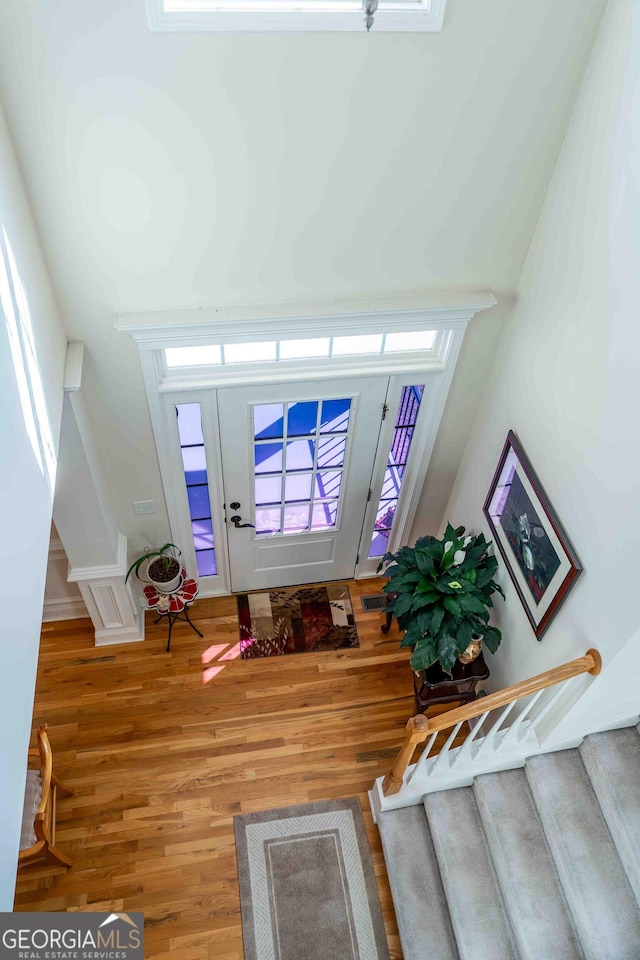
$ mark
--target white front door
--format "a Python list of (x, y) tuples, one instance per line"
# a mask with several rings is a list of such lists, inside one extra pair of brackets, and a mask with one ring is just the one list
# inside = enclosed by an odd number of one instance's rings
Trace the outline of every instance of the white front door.
[(227, 388), (217, 391), (232, 590), (238, 591), (351, 578), (354, 573), (388, 382), (387, 376), (347, 380), (334, 380)]

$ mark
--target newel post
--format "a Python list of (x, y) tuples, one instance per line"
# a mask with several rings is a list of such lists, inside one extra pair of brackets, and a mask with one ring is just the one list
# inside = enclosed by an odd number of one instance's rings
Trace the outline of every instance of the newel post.
[(407, 768), (411, 762), (416, 745), (427, 740), (428, 720), (424, 715), (420, 714), (409, 719), (406, 725), (406, 734), (405, 739), (391, 771), (385, 777), (383, 781), (382, 790), (384, 796), (392, 795), (398, 793), (402, 786)]

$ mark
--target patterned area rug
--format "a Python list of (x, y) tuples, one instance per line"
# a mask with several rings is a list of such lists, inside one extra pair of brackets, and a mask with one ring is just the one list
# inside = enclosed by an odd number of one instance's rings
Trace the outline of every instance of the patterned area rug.
[(238, 595), (237, 599), (240, 630), (241, 655), (243, 659), (344, 648), (359, 647), (359, 642), (348, 587), (343, 584), (329, 584), (317, 587), (291, 587)]
[(390, 960), (373, 867), (360, 805), (357, 797), (343, 800), (312, 803), (234, 817), (240, 890), (245, 960)]

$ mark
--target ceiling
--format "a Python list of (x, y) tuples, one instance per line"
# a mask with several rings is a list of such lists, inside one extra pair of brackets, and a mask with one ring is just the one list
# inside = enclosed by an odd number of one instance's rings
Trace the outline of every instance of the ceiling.
[[(143, 395), (135, 352), (126, 335), (113, 332), (114, 312), (458, 288), (493, 288), (498, 294), (515, 288), (606, 0), (483, 0), (449, 0), (441, 34), (261, 34), (151, 33), (147, 27), (144, 0), (2, 0), (0, 7), (0, 95), (16, 145), (57, 296), (69, 334), (87, 341), (101, 406), (95, 413), (108, 432)], [(141, 420), (116, 438), (135, 451), (134, 430), (149, 430)], [(112, 390), (115, 370), (129, 374), (122, 390)], [(144, 470), (129, 479), (139, 496)]]

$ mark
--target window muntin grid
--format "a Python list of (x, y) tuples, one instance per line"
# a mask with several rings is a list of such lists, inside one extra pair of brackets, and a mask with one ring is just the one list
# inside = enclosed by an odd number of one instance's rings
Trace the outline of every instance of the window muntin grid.
[(388, 545), (406, 467), (425, 385), (404, 386), (401, 396), (388, 459), (372, 537), (368, 554), (369, 558), (382, 557), (388, 550)]
[(181, 451), (191, 522), (192, 534), (199, 576), (212, 576), (217, 574), (213, 528), (201, 417), (200, 403), (176, 403), (176, 412)]
[(396, 354), (400, 352), (426, 352), (434, 350), (437, 332), (431, 329), (421, 331), (391, 332), (384, 334), (373, 334), (259, 341), (248, 343), (225, 343), (196, 346), (165, 348), (165, 361), (168, 369), (199, 366), (225, 366), (246, 363), (279, 362), (285, 363), (303, 359), (323, 359)]
[(342, 480), (349, 429), (351, 400), (343, 398), (317, 401), (301, 401), (278, 404), (257, 404), (253, 408), (254, 452), (254, 517), (257, 536), (298, 533), (333, 528), (337, 525), (343, 487)]

